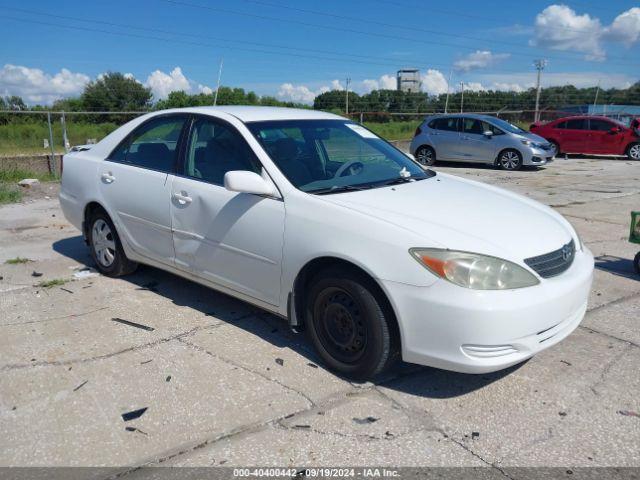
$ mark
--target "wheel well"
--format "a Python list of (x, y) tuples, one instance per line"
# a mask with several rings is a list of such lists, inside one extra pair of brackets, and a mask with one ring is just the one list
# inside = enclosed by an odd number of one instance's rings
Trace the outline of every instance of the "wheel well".
[(523, 159), (523, 155), (522, 154), (517, 148), (511, 147), (507, 147), (499, 151), (495, 159), (494, 164), (498, 164), (500, 158), (503, 153), (507, 151), (513, 151), (517, 152), (520, 157), (521, 161)]
[(326, 269), (338, 267), (350, 270), (367, 279), (376, 297), (380, 299), (385, 313), (390, 318), (390, 325), (393, 330), (395, 339), (399, 342), (401, 338), (396, 316), (392, 306), (387, 296), (375, 278), (362, 268), (346, 260), (335, 257), (321, 257), (308, 262), (299, 272), (294, 283), (293, 292), (293, 296), (295, 303), (295, 311), (299, 323), (298, 327), (304, 327), (304, 321), (306, 306), (306, 292), (311, 281), (319, 272)]
[(101, 211), (107, 214), (106, 209), (99, 203), (94, 201), (89, 203), (85, 206), (83, 218), (83, 235), (86, 243), (88, 240), (88, 227), (89, 229), (88, 221), (94, 213)]

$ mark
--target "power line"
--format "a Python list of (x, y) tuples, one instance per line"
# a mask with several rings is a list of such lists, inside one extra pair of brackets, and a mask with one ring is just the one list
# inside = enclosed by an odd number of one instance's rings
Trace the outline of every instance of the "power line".
[[(431, 40), (423, 40), (416, 38), (385, 34), (365, 31), (331, 25), (325, 25), (309, 22), (252, 13), (233, 10), (205, 5), (196, 4), (179, 0), (160, 0), (167, 3), (219, 12), (265, 20), (296, 24), (304, 26), (339, 31), (361, 35), (421, 43), (429, 45), (436, 45), (453, 47), (473, 51), (478, 50), (478, 47), (473, 47), (457, 44), (453, 44)], [(535, 57), (536, 55), (504, 50), (500, 51), (495, 50), (496, 53), (508, 53), (512, 55), (530, 57)], [(576, 58), (556, 55), (547, 55), (548, 58), (553, 58), (563, 60), (576, 60)], [(628, 62), (622, 64), (629, 66)]]

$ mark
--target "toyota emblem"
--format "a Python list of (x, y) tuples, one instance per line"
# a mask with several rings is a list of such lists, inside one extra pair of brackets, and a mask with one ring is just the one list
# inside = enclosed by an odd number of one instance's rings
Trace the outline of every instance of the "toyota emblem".
[(562, 257), (565, 262), (569, 261), (571, 257), (573, 252), (572, 251), (571, 245), (564, 245), (562, 249)]

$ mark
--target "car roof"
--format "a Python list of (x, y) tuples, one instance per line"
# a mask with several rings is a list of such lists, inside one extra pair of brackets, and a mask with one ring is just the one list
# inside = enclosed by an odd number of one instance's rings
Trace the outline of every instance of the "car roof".
[(316, 110), (265, 106), (247, 106), (231, 105), (229, 106), (212, 106), (194, 107), (166, 110), (163, 112), (180, 113), (195, 113), (207, 115), (214, 115), (217, 113), (225, 113), (233, 116), (244, 122), (264, 121), (275, 120), (318, 120), (322, 119), (333, 120), (347, 120), (337, 115)]
[(467, 118), (471, 118), (483, 120), (487, 120), (496, 119), (495, 116), (480, 114), (472, 113), (457, 113), (453, 114), (437, 114), (431, 115), (425, 118), (443, 118), (445, 117), (458, 118), (462, 117)]

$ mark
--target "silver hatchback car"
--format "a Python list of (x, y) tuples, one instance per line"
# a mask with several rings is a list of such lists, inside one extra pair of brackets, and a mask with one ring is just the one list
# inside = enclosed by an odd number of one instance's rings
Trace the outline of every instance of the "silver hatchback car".
[(554, 146), (541, 137), (525, 131), (509, 122), (492, 116), (475, 114), (456, 114), (452, 115), (436, 115), (427, 117), (417, 129), (410, 147), (411, 154), (423, 165), (431, 165), (436, 161), (453, 161), (487, 163), (494, 164), (506, 170), (518, 170), (524, 165), (540, 166), (552, 161), (555, 153)]

